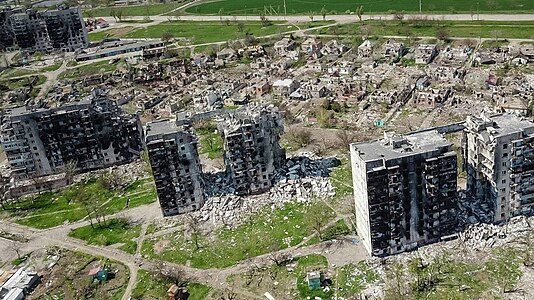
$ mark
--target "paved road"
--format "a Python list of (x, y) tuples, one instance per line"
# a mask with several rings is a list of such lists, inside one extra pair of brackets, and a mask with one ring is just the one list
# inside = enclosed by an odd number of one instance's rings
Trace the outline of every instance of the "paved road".
[[(482, 20), (489, 21), (534, 21), (534, 14), (480, 14), (477, 18), (477, 15), (465, 14), (432, 14), (426, 15), (421, 15), (425, 18), (437, 20), (464, 21)], [(309, 22), (311, 17), (302, 15), (300, 16), (267, 16), (270, 21), (286, 21), (294, 23), (305, 22)], [(205, 16), (186, 15), (173, 17), (174, 20), (195, 21), (220, 21), (221, 16)], [(334, 21), (341, 23), (357, 22), (360, 19), (355, 15), (329, 15), (325, 17), (327, 21)], [(391, 20), (395, 18), (392, 14), (385, 14), (381, 15), (363, 15), (361, 20)], [(260, 21), (260, 16), (222, 16), (223, 19), (246, 21)], [(150, 19), (156, 21), (168, 21), (171, 16), (150, 16)], [(406, 14), (404, 19), (422, 17), (418, 14)], [(111, 25), (116, 23), (115, 19), (111, 17), (104, 17)], [(142, 20), (146, 17), (140, 16), (127, 18), (130, 20)], [(313, 20), (322, 20), (322, 16), (316, 15)]]

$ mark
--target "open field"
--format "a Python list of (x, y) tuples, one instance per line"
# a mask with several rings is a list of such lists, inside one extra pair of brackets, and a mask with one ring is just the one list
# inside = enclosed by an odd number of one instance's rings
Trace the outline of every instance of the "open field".
[[(139, 270), (136, 285), (132, 293), (132, 299), (139, 300), (150, 300), (163, 299), (167, 294), (168, 287), (174, 283), (168, 278), (163, 278), (160, 274), (151, 273), (145, 270)], [(210, 293), (212, 289), (205, 285), (197, 283), (186, 283), (187, 289), (190, 295), (188, 300), (201, 300), (206, 298)]]
[[(311, 12), (318, 14), (323, 8), (330, 13), (334, 12), (338, 14), (354, 12), (362, 4), (365, 14), (374, 13), (382, 13), (394, 10), (396, 11), (419, 12), (419, 2), (411, 0), (389, 0), (377, 1), (355, 0), (332, 0), (328, 1), (314, 0), (285, 0), (288, 15), (289, 14), (307, 14)], [(477, 8), (482, 12), (526, 12), (534, 10), (534, 1), (528, 0), (499, 0), (477, 1), (454, 0), (446, 1), (432, 0), (422, 1), (422, 11), (426, 13), (439, 12), (476, 12)], [(281, 15), (284, 15), (284, 0), (224, 0), (198, 4), (186, 8), (185, 12), (192, 14), (217, 14), (238, 15), (253, 14), (257, 15), (264, 10), (264, 7), (271, 7)]]
[(103, 214), (109, 215), (124, 210), (127, 199), (130, 198), (130, 202), (129, 207), (131, 208), (156, 201), (156, 194), (155, 189), (151, 180), (145, 179), (133, 183), (130, 187), (123, 191), (112, 191), (107, 189), (97, 180), (92, 180), (86, 183), (79, 183), (54, 192), (48, 192), (17, 202), (6, 205), (6, 210), (3, 212), (9, 217), (14, 218), (14, 221), (20, 224), (42, 229), (57, 226), (62, 224), (66, 221), (72, 222), (82, 220), (89, 212), (94, 211), (87, 208), (78, 200), (80, 193), (91, 195), (92, 207), (100, 209)]
[(170, 11), (184, 5), (184, 3), (172, 2), (170, 3), (129, 6), (119, 7), (106, 7), (88, 10), (84, 10), (83, 13), (84, 17), (108, 17), (114, 14), (122, 14), (122, 16), (150, 16), (162, 14)]
[(449, 37), (484, 38), (493, 38), (497, 39), (508, 38), (529, 39), (534, 38), (534, 22), (530, 21), (516, 22), (470, 21), (472, 22), (460, 21), (442, 21), (420, 20), (392, 21), (388, 21), (368, 20), (368, 21), (339, 25), (326, 28), (317, 29), (314, 34), (341, 35), (349, 35), (384, 36), (422, 36), (435, 37), (438, 31), (444, 30)]
[(110, 65), (108, 60), (103, 61), (97, 62), (81, 65), (77, 67), (69, 69), (59, 74), (58, 78), (63, 79), (77, 79), (92, 75), (99, 74), (114, 72), (121, 62), (115, 63)]
[(135, 254), (137, 246), (135, 239), (139, 237), (141, 226), (139, 225), (131, 224), (125, 219), (110, 219), (112, 220), (107, 220), (101, 224), (95, 223), (93, 226), (89, 225), (75, 229), (69, 233), (69, 236), (83, 240), (90, 244), (105, 246), (117, 244), (123, 244), (118, 248), (131, 254)]
[(164, 22), (160, 24), (138, 29), (129, 33), (124, 36), (126, 38), (161, 38), (164, 33), (170, 33), (174, 38), (181, 39), (185, 39), (192, 44), (197, 44), (226, 41), (244, 38), (247, 34), (255, 36), (262, 36), (276, 34), (298, 29), (293, 26), (278, 22), (268, 26), (264, 26), (259, 22), (222, 22), (225, 24), (216, 21), (206, 22), (173, 21), (171, 22)]
[(307, 204), (294, 204), (287, 204), (282, 208), (273, 210), (269, 207), (265, 209), (263, 213), (250, 216), (246, 223), (234, 229), (218, 229), (211, 238), (207, 238), (203, 235), (193, 238), (186, 237), (184, 233), (177, 232), (154, 239), (145, 240), (142, 249), (142, 254), (152, 258), (157, 258), (184, 265), (189, 259), (192, 267), (204, 269), (213, 268), (222, 268), (230, 266), (240, 261), (284, 248), (295, 246), (306, 240), (305, 238), (315, 233), (315, 219), (324, 226), (335, 217), (335, 213), (321, 203)]

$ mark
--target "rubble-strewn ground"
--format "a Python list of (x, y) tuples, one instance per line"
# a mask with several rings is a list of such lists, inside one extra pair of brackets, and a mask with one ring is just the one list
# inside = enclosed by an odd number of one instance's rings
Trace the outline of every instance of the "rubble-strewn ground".
[[(48, 253), (41, 253), (41, 256), (35, 258), (49, 263), (46, 267), (44, 272), (41, 272), (42, 277), (41, 282), (33, 293), (27, 299), (102, 299), (117, 300), (121, 299), (129, 278), (129, 270), (122, 264), (108, 260), (104, 258), (91, 256), (77, 252), (54, 249)], [(104, 283), (94, 282), (92, 276), (87, 275), (91, 269), (105, 264), (110, 264), (110, 279)]]

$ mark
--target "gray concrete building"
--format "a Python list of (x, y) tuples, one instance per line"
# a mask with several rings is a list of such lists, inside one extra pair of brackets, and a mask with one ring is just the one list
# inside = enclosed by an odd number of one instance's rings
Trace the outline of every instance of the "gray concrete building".
[(281, 167), (285, 162), (285, 150), (279, 145), (280, 137), (283, 132), (283, 127), (281, 115), (275, 108), (260, 107), (228, 114), (224, 122), (219, 123), (219, 130), (223, 133), (224, 141), (224, 158), (227, 174), (237, 195), (257, 194), (269, 190), (273, 183), (275, 169)]
[(204, 184), (202, 176), (202, 168), (199, 159), (196, 137), (190, 124), (187, 122), (163, 120), (146, 124), (146, 145), (155, 182), (160, 206), (164, 216), (171, 216), (200, 209), (204, 203), (205, 199), (204, 192)]
[(23, 12), (15, 12), (5, 11), (0, 14), (0, 27), (5, 29), (7, 32), (0, 34), (0, 40), (4, 39), (5, 46), (9, 46), (10, 41), (19, 47), (21, 51), (30, 52), (40, 51), (44, 52), (61, 51), (67, 52), (86, 47), (89, 45), (87, 32), (80, 8), (69, 8), (61, 6), (56, 10), (37, 11), (30, 9)]
[(142, 129), (137, 115), (129, 115), (122, 112), (114, 101), (110, 100), (105, 93), (99, 90), (93, 90), (91, 96), (82, 101), (71, 103), (52, 109), (32, 109), (25, 107), (19, 107), (9, 110), (3, 117), (0, 132), (0, 138), (11, 168), (13, 178), (25, 179), (59, 173), (63, 172), (69, 162), (75, 163), (77, 171), (83, 171), (92, 170), (129, 162), (139, 158), (143, 148)]
[(493, 214), (493, 222), (504, 221), (519, 214), (532, 213), (534, 209), (534, 123), (511, 114), (504, 114), (492, 117), (468, 117), (465, 125), (463, 150), (464, 166), (467, 172), (467, 193), (468, 197), (476, 198), (488, 204)]
[(430, 130), (403, 136), (385, 134), (384, 139), (370, 142), (350, 144), (357, 227), (358, 232), (367, 251), (373, 256), (385, 256), (417, 248), (422, 245), (438, 241), (442, 238), (455, 232), (457, 225), (456, 209), (457, 193), (457, 155), (452, 149), (452, 144), (436, 131)]

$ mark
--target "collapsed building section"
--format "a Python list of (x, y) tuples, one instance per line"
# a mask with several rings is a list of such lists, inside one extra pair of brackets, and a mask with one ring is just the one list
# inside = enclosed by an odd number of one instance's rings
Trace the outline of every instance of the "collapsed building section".
[(4, 28), (4, 32), (0, 33), (0, 39), (4, 44), (0, 44), (0, 48), (6, 48), (11, 47), (16, 44), (22, 51), (32, 52), (37, 51), (49, 52), (57, 50), (65, 52), (87, 47), (89, 43), (87, 33), (80, 9), (78, 8), (68, 8), (65, 6), (61, 6), (56, 10), (37, 11), (30, 9), (23, 12), (19, 10), (17, 11), (5, 10), (0, 13), (0, 28)]
[(384, 140), (362, 143), (358, 143), (350, 145), (357, 226), (357, 229), (365, 247), (371, 255), (380, 256), (390, 255), (417, 248), (418, 246), (438, 241), (454, 233), (458, 224), (456, 207), (457, 195), (457, 155), (452, 149), (452, 144), (448, 142), (436, 131), (424, 131), (404, 136), (391, 135), (385, 134)]
[(534, 123), (511, 114), (504, 114), (489, 118), (484, 116), (478, 117), (468, 117), (464, 134), (464, 144), (463, 149), (464, 163), (467, 173), (467, 196), (480, 200), (488, 206), (493, 215), (491, 219), (495, 222), (505, 221), (514, 216), (521, 214), (532, 213), (534, 209)]
[(72, 168), (78, 171), (87, 171), (130, 162), (139, 157), (143, 148), (142, 129), (138, 116), (123, 114), (115, 102), (110, 100), (105, 93), (100, 90), (93, 90), (91, 96), (82, 101), (70, 103), (53, 109), (32, 109), (25, 107), (14, 108), (7, 112), (2, 121), (1, 134), (1, 141), (7, 156), (12, 172), (12, 177), (19, 179), (26, 179), (64, 172), (68, 168)]
[(257, 194), (267, 190), (273, 185), (275, 169), (281, 167), (285, 161), (285, 150), (279, 145), (280, 137), (283, 132), (282, 119), (279, 112), (274, 108), (263, 107), (259, 109), (250, 109), (229, 114), (224, 121), (218, 125), (224, 137), (224, 158), (227, 174), (237, 195)]
[(191, 126), (188, 122), (179, 122), (164, 120), (162, 121), (148, 123), (146, 126), (146, 144), (158, 195), (159, 202), (164, 216), (170, 216), (196, 210), (202, 207), (204, 203), (204, 183), (202, 177), (202, 168), (199, 160), (196, 137)]

